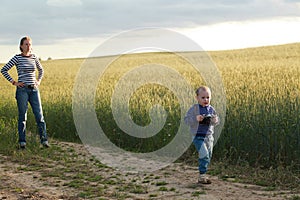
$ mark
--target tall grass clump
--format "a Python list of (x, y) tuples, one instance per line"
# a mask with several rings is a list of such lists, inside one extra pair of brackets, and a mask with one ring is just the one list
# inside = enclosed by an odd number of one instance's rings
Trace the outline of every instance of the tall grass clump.
[[(161, 131), (154, 136), (149, 138), (138, 138), (130, 136), (123, 132), (117, 125), (114, 119), (111, 106), (110, 108), (111, 99), (117, 83), (124, 74), (138, 66), (142, 66), (145, 64), (158, 64), (175, 67), (182, 74), (187, 74), (192, 71), (193, 76), (187, 76), (187, 81), (195, 87), (201, 82), (203, 83), (201, 76), (188, 64), (175, 54), (169, 53), (155, 53), (153, 54), (123, 55), (115, 60), (106, 71), (98, 85), (95, 103), (99, 122), (102, 128), (109, 138), (118, 146), (130, 151), (143, 152), (150, 152), (158, 149), (169, 143), (174, 137), (178, 131), (181, 115), (179, 103), (174, 94), (167, 88), (161, 85), (150, 83), (140, 87), (139, 89), (135, 91), (129, 102), (130, 116), (135, 123), (140, 126), (144, 126), (149, 125), (150, 121), (149, 112), (152, 106), (158, 104), (164, 107), (165, 110), (168, 114), (166, 122)], [(142, 79), (144, 75), (142, 75), (136, 79)], [(128, 93), (132, 92), (127, 87)], [(116, 109), (122, 109), (121, 107)]]
[(289, 165), (296, 162), (298, 167), (300, 167), (300, 134), (299, 123), (300, 119), (299, 102), (299, 92), (300, 86), (299, 82), (300, 72), (299, 59), (300, 61), (300, 44), (290, 44), (292, 45), (238, 50), (222, 52), (212, 52), (211, 54), (221, 71), (226, 90), (227, 102), (227, 113), (225, 126), (223, 132), (216, 149), (216, 153), (219, 157), (226, 156), (232, 161), (246, 160), (252, 164), (264, 165), (265, 167), (283, 165)]
[(53, 137), (67, 141), (74, 141), (79, 142), (79, 139), (76, 133), (76, 130), (73, 119), (72, 106), (72, 97), (73, 87), (77, 73), (83, 60), (81, 59), (73, 59), (69, 60), (53, 60), (44, 62), (43, 65), (45, 69), (45, 76), (42, 83), (40, 88), (41, 92), (42, 101), (46, 119), (48, 132)]

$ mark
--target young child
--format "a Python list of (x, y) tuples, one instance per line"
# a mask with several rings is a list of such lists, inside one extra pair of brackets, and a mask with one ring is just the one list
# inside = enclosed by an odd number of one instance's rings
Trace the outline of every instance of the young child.
[(206, 175), (207, 169), (212, 157), (213, 143), (214, 139), (213, 136), (214, 130), (214, 126), (219, 123), (219, 119), (214, 108), (210, 105), (211, 95), (211, 90), (205, 86), (200, 86), (196, 91), (196, 99), (198, 102), (198, 104), (193, 105), (188, 111), (185, 117), (185, 123), (190, 126), (190, 131), (193, 136), (193, 142), (199, 155), (198, 161), (199, 165), (199, 171), (200, 175), (199, 176), (198, 183), (207, 184), (211, 184), (211, 182)]

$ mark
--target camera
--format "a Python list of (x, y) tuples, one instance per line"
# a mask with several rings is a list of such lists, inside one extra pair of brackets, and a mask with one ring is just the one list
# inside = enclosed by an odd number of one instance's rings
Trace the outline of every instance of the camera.
[(206, 114), (208, 115), (204, 115), (204, 119), (200, 122), (200, 124), (209, 125), (210, 125), (212, 117), (214, 117), (210, 114)]

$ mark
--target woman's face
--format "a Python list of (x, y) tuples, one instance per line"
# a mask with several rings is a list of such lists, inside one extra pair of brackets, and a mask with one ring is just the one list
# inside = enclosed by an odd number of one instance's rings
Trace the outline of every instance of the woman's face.
[(28, 39), (24, 40), (23, 44), (20, 46), (22, 50), (23, 53), (26, 54), (31, 52), (31, 47), (32, 45), (31, 40), (26, 40)]

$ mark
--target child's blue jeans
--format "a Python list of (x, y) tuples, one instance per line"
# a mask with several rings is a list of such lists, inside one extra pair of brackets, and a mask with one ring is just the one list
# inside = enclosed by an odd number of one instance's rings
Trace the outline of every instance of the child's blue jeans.
[(193, 144), (194, 144), (198, 153), (199, 157), (198, 156), (199, 170), (200, 174), (205, 174), (207, 171), (208, 166), (211, 160), (213, 148), (213, 143), (214, 139), (212, 135), (207, 135), (206, 137), (200, 136), (195, 136), (193, 140)]

